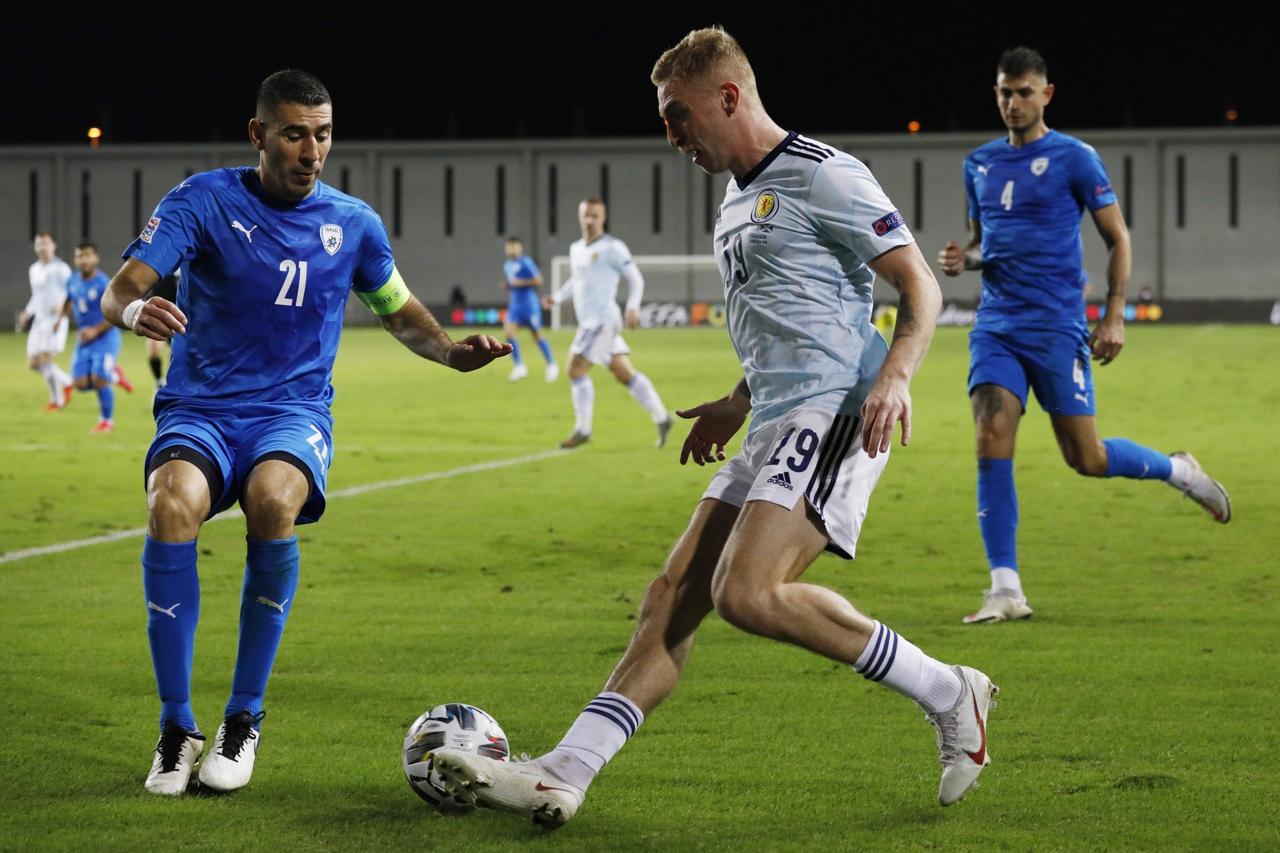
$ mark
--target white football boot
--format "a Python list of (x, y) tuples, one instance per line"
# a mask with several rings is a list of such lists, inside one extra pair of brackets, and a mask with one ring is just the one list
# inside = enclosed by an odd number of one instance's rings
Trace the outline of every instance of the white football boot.
[(984, 592), (983, 604), (977, 612), (964, 616), (962, 621), (967, 624), (975, 624), (1028, 619), (1034, 614), (1026, 599), (1006, 592), (989, 589)]
[(477, 801), (483, 805), (528, 816), (535, 824), (551, 829), (558, 828), (574, 816), (586, 793), (570, 785), (544, 769), (535, 762), (521, 761), (502, 762), (472, 753), (445, 748), (433, 752), (434, 769), (444, 778), (446, 789), (461, 799)]
[(255, 715), (246, 710), (225, 717), (217, 732), (211, 752), (205, 757), (200, 766), (199, 779), (201, 784), (217, 791), (232, 791), (247, 785), (251, 777), (260, 740), (259, 731), (255, 727), (265, 715), (265, 711)]
[(1223, 486), (1204, 472), (1197, 460), (1189, 452), (1179, 451), (1170, 454), (1171, 458), (1180, 458), (1189, 464), (1193, 470), (1190, 481), (1185, 489), (1179, 489), (1185, 495), (1200, 505), (1217, 521), (1225, 524), (1231, 520), (1231, 505), (1229, 495)]
[(146, 790), (154, 794), (174, 796), (185, 793), (192, 772), (205, 743), (205, 737), (198, 732), (191, 732), (171, 721), (167, 721), (157, 743), (152, 765), (145, 783)]
[(545, 381), (549, 383), (555, 382), (559, 375), (559, 368), (557, 363), (553, 362), (548, 364), (547, 365), (545, 371)]
[(526, 365), (522, 363), (514, 366), (513, 367), (508, 377), (510, 381), (518, 381), (528, 377), (528, 370)]
[(937, 739), (942, 773), (938, 796), (941, 806), (948, 806), (960, 800), (977, 782), (977, 777), (990, 762), (987, 746), (987, 719), (989, 711), (995, 705), (993, 698), (1000, 691), (983, 672), (964, 666), (954, 666), (963, 683), (963, 689), (957, 703), (951, 710), (934, 714), (926, 714), (926, 718), (937, 730)]

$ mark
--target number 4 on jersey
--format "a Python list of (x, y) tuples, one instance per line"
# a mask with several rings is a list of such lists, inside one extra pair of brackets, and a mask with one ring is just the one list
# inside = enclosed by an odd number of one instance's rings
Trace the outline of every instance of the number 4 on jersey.
[[(285, 273), (285, 278), (275, 302), (276, 305), (298, 307), (302, 306), (306, 288), (307, 278), (307, 261), (297, 262), (287, 259), (280, 262), (279, 270)], [(289, 290), (296, 276), (298, 280), (298, 286), (294, 297), (289, 297)]]

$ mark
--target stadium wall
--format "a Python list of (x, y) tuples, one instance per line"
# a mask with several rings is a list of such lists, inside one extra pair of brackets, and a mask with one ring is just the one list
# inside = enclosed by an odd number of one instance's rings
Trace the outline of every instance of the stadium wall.
[[(503, 237), (516, 233), (543, 268), (578, 236), (575, 205), (584, 195), (602, 195), (610, 204), (610, 230), (627, 242), (636, 255), (708, 254), (715, 212), (728, 178), (705, 175), (655, 139), (483, 142), (338, 142), (325, 168), (324, 180), (371, 202), (387, 223), (400, 268), (415, 291), (429, 304), (446, 305), (455, 286), (475, 305), (502, 302), (499, 280)], [(1133, 234), (1134, 269), (1128, 292), (1135, 301), (1142, 290), (1167, 308), (1181, 301), (1270, 303), (1280, 300), (1280, 275), (1270, 249), (1280, 231), (1280, 128), (1214, 130), (1070, 131), (1093, 144), (1103, 156)], [(35, 230), (52, 230), (67, 261), (76, 242), (89, 238), (111, 259), (138, 233), (161, 195), (194, 171), (255, 162), (248, 144), (105, 146), (94, 149), (78, 146), (0, 148), (0, 307), (10, 316), (24, 305), (29, 294), (25, 271), (33, 259), (29, 240)], [(988, 134), (816, 135), (866, 161), (902, 211), (930, 260), (947, 239), (964, 240), (968, 231), (960, 165), (966, 152), (990, 139)], [(1088, 221), (1084, 223), (1087, 268), (1099, 295), (1105, 288), (1105, 247)], [(941, 280), (945, 298), (958, 305), (971, 304), (979, 288), (976, 274)], [(363, 310), (352, 308), (351, 320), (369, 322)], [(651, 290), (655, 302), (674, 297)]]

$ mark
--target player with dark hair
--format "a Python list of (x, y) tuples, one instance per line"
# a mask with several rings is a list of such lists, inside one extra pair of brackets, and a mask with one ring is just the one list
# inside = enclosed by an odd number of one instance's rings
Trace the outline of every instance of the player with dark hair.
[[(977, 322), (970, 336), (971, 361), (968, 382), (976, 430), (978, 518), (992, 579), (980, 609), (962, 620), (968, 624), (1024, 619), (1033, 615), (1022, 588), (1016, 551), (1018, 509), (1013, 472), (1014, 441), (1030, 388), (1048, 414), (1064, 461), (1078, 473), (1089, 476), (1163, 480), (1197, 502), (1222, 524), (1230, 520), (1231, 506), (1225, 488), (1207, 475), (1188, 452), (1165, 454), (1122, 438), (1099, 439), (1089, 357), (1109, 365), (1124, 345), (1125, 290), (1131, 266), (1130, 236), (1101, 158), (1089, 144), (1048, 128), (1043, 115), (1054, 94), (1044, 59), (1034, 50), (1020, 46), (1003, 52), (998, 63), (994, 95), (1008, 134), (975, 150), (963, 162), (971, 236), (965, 248), (951, 241), (938, 253), (938, 266), (950, 277), (967, 270), (981, 270), (982, 290)], [(1106, 312), (1091, 334), (1085, 320), (1080, 219), (1087, 208), (1108, 250)]]
[[(311, 74), (292, 70), (275, 73), (262, 83), (247, 135), (259, 154), (258, 166), (220, 169), (191, 176), (164, 196), (139, 237), (124, 251), (125, 262), (103, 297), (103, 314), (116, 325), (155, 340), (173, 339), (173, 355), (166, 385), (156, 397), (157, 432), (145, 459), (148, 530), (141, 557), (149, 637), (161, 706), (161, 732), (145, 788), (157, 794), (181, 794), (204, 745), (190, 698), (192, 651), (199, 609), (196, 537), (204, 521), (239, 500), (247, 521), (247, 558), (240, 616), (240, 637), (231, 692), (215, 742), (200, 764), (200, 783), (224, 792), (247, 785), (254, 765), (268, 677), (298, 586), (299, 554), (295, 525), (318, 521), (325, 509), (325, 481), (332, 458), (331, 375), (348, 294), (352, 290), (392, 335), (417, 355), (461, 371), (475, 370), (510, 350), (487, 335), (452, 342), (426, 308), (410, 293), (395, 265), (384, 224), (367, 204), (318, 180), (332, 143), (333, 114), (327, 91)], [(153, 284), (181, 267), (176, 300), (144, 296)]]
[(547, 382), (553, 382), (559, 376), (559, 369), (548, 342), (540, 333), (542, 317), (542, 304), (538, 296), (538, 289), (542, 282), (541, 273), (532, 258), (525, 254), (522, 240), (512, 235), (505, 240), (506, 259), (503, 264), (504, 286), (509, 292), (507, 311), (503, 329), (507, 342), (512, 348), (513, 368), (509, 377), (513, 382), (525, 378), (529, 371), (523, 362), (516, 336), (518, 328), (522, 326), (529, 330), (546, 362), (545, 377)]
[(85, 242), (77, 245), (74, 255), (75, 271), (67, 283), (67, 309), (74, 315), (77, 331), (76, 344), (72, 359), (72, 376), (76, 388), (84, 391), (95, 389), (99, 402), (100, 418), (91, 431), (95, 433), (110, 433), (114, 427), (114, 385), (118, 385), (129, 394), (133, 388), (117, 361), (121, 344), (121, 331), (103, 317), (100, 306), (101, 299), (109, 283), (107, 276), (99, 268), (100, 258), (95, 244)]

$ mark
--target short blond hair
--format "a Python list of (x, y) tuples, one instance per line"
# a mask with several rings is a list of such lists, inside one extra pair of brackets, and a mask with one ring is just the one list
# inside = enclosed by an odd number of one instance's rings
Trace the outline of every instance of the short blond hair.
[(656, 87), (674, 79), (689, 82), (713, 72), (730, 75), (743, 89), (756, 94), (755, 76), (747, 57), (739, 43), (721, 27), (717, 26), (690, 31), (678, 44), (664, 52), (655, 64), (651, 73), (651, 81)]

